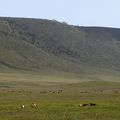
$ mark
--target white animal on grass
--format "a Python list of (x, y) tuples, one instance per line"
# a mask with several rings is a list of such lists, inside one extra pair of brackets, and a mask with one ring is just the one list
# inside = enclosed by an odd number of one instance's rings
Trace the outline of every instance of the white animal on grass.
[(25, 108), (25, 105), (21, 105), (21, 108)]

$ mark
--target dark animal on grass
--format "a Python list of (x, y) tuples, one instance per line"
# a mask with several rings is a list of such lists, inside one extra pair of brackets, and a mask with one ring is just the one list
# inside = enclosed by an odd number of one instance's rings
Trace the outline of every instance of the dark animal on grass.
[(50, 93), (53, 91), (48, 91)]
[(96, 104), (94, 103), (88, 103), (89, 106), (96, 106)]
[(56, 93), (54, 90), (52, 93)]
[(43, 92), (39, 92), (44, 94), (48, 92), (44, 91)]
[(58, 89), (58, 93), (62, 93), (64, 91), (60, 89), (59, 91)]
[(60, 88), (59, 92), (63, 92), (62, 88), (61, 90)]
[(96, 104), (92, 103), (86, 103), (84, 104), (79, 104), (79, 107), (90, 106), (96, 106)]

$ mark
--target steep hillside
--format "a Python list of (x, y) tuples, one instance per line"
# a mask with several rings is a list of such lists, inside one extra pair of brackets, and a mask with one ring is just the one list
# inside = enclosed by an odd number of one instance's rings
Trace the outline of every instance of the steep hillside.
[(55, 21), (37, 19), (33, 19), (5, 18), (0, 18), (0, 70), (15, 69), (13, 70), (40, 71), (58, 71), (78, 73), (95, 71), (103, 70), (120, 71), (120, 29), (96, 27), (81, 27), (69, 25)]

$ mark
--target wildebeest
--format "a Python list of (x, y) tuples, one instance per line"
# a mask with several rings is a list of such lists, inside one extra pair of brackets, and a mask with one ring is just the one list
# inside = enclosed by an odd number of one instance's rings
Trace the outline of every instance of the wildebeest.
[(52, 93), (56, 93), (54, 90)]
[(41, 91), (43, 92), (39, 92), (44, 94), (48, 92), (45, 91)]
[(96, 104), (94, 103), (88, 103), (89, 106), (96, 106)]
[(96, 106), (96, 104), (92, 103), (85, 103), (83, 104), (79, 104), (80, 107), (87, 106)]

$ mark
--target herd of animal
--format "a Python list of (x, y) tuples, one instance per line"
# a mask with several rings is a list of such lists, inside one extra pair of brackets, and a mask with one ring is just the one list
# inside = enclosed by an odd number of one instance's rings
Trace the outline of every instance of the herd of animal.
[(43, 94), (48, 93), (62, 93), (64, 91), (61, 89), (57, 91), (53, 90), (52, 92), (52, 90), (46, 91), (42, 91), (39, 93), (45, 93)]
[[(77, 105), (80, 107), (91, 106), (96, 106), (96, 104), (94, 103), (85, 103)], [(57, 91), (42, 91), (39, 93), (62, 93), (64, 91), (61, 89)], [(36, 107), (38, 106), (36, 102), (33, 102), (30, 106), (34, 108), (38, 108)], [(20, 109), (21, 108), (25, 108), (25, 105), (21, 105)], [(86, 93), (88, 92), (83, 92)], [(83, 93), (82, 91), (81, 93)]]
[[(79, 104), (79, 107), (90, 106), (96, 106), (96, 104), (94, 103), (85, 103), (83, 104)], [(37, 103), (33, 102), (31, 105), (31, 107), (36, 108), (37, 107)], [(21, 105), (20, 109), (21, 108), (25, 108), (25, 105)]]
[[(37, 108), (35, 107), (37, 107), (37, 103), (33, 102), (31, 105), (31, 107)], [(21, 108), (25, 108), (25, 105), (21, 105), (20, 109)]]

